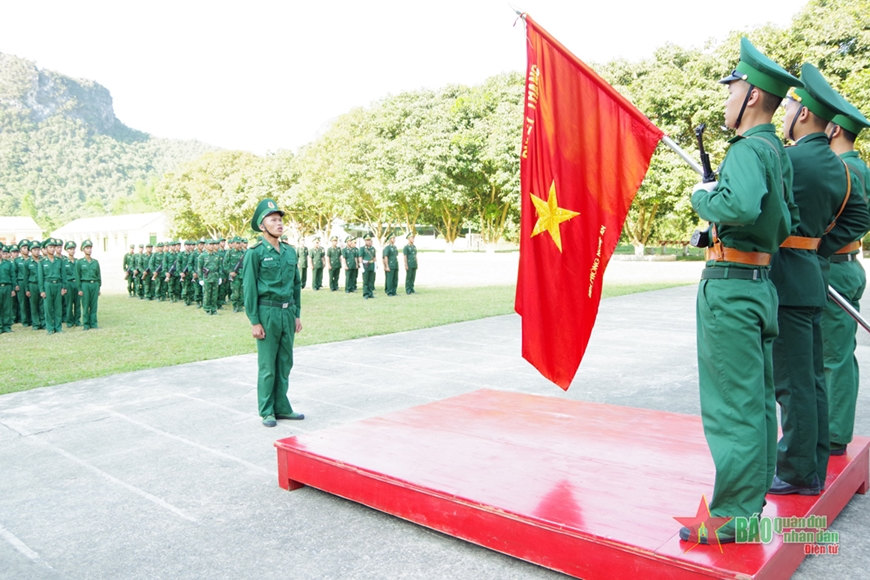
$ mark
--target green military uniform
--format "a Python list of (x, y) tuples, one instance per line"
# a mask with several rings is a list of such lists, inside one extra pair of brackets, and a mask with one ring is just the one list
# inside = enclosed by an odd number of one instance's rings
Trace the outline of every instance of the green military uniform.
[(144, 253), (144, 244), (139, 244), (139, 252), (135, 254), (132, 261), (133, 273), (133, 279), (134, 295), (143, 300), (143, 287), (141, 278)]
[(142, 285), (141, 296), (144, 300), (154, 300), (152, 278), (153, 273), (152, 268), (152, 262), (156, 261), (155, 254), (153, 250), (153, 246), (150, 243), (145, 245), (145, 252), (142, 256), (140, 280)]
[[(81, 298), (79, 294), (80, 288), (77, 281), (75, 269), (78, 260), (66, 257), (64, 264), (64, 271), (67, 302), (65, 321), (69, 329), (70, 328), (81, 325)], [(75, 242), (70, 241), (66, 243), (65, 248), (67, 250), (76, 248)]]
[[(315, 291), (319, 290), (322, 286), (325, 250), (318, 245), (310, 251), (312, 274), (312, 287)], [(319, 237), (315, 237), (315, 240), (319, 240)]]
[[(86, 253), (85, 257), (76, 261), (76, 279), (79, 286), (82, 299), (82, 324), (84, 330), (97, 329), (98, 325), (97, 313), (98, 309), (98, 301), (101, 285), (101, 274), (99, 262)], [(81, 246), (83, 251), (87, 248), (92, 248), (93, 244), (90, 240), (84, 240)]]
[[(245, 250), (234, 248), (229, 252), (229, 262), (232, 266), (231, 297), (231, 301), (233, 308), (233, 312), (242, 312), (244, 305), (244, 298), (242, 290), (243, 280), (241, 269), (244, 259)], [(244, 242), (241, 238), (235, 238), (233, 243), (239, 244)]]
[[(363, 295), (364, 299), (374, 298), (375, 279), (376, 269), (376, 250), (373, 245), (364, 244), (359, 250), (360, 261), (362, 267)], [(366, 234), (363, 240), (372, 240), (371, 234)]]
[[(828, 395), (828, 409), (831, 455), (842, 455), (853, 438), (856, 405), (859, 385), (859, 368), (855, 357), (857, 322), (829, 297), (824, 308), (821, 321), (825, 377)], [(866, 285), (866, 276), (858, 256), (861, 251), (859, 238), (855, 247), (844, 247), (830, 258), (829, 284), (858, 310)], [(870, 170), (854, 149), (838, 155), (852, 170), (852, 196), (862, 195), (866, 201), (870, 195)], [(850, 132), (854, 140), (863, 129), (870, 127), (870, 122), (852, 105), (843, 100), (841, 107), (843, 113), (835, 116), (831, 121), (842, 130)]]
[[(296, 251), (288, 244), (279, 242), (277, 251), (270, 243), (261, 239), (247, 251), (244, 258), (243, 275), (245, 311), (252, 325), (262, 325), (265, 336), (257, 340), (258, 358), (258, 410), (265, 426), (275, 426), (275, 419), (303, 419), (303, 415), (293, 411), (287, 395), (289, 375), (293, 365), (293, 346), (296, 329), (296, 321), (301, 315), (301, 282)], [(262, 200), (255, 211), (251, 226), (254, 231), (260, 231), (263, 220), (272, 213), (283, 213), (272, 200)]]
[(359, 250), (353, 245), (354, 239), (351, 235), (345, 239), (346, 247), (341, 251), (345, 262), (345, 292), (350, 293), (355, 292), (357, 288), (358, 268), (358, 262)]
[(191, 305), (195, 299), (195, 283), (193, 273), (195, 270), (195, 255), (194, 250), (195, 246), (195, 242), (188, 239), (185, 243), (185, 251), (181, 255), (179, 259), (179, 275), (181, 279), (181, 295), (186, 306)]
[(13, 324), (18, 324), (22, 322), (18, 299), (18, 270), (17, 261), (19, 257), (19, 248), (17, 244), (11, 244), (8, 248), (8, 257), (6, 258), (12, 266), (13, 291), (16, 293), (12, 298), (11, 303), (12, 308)]
[(65, 282), (65, 277), (63, 260), (54, 255), (51, 249), (57, 245), (56, 239), (48, 238), (43, 247), (49, 250), (47, 257), (41, 260), (38, 269), (38, 281), (39, 291), (44, 300), (44, 306), (46, 330), (49, 335), (62, 331), (63, 308), (61, 300)]
[(15, 260), (16, 272), (17, 295), (19, 311), (19, 318), (22, 325), (26, 327), (31, 326), (32, 322), (30, 306), (30, 300), (27, 295), (28, 287), (28, 271), (27, 264), (29, 260), (29, 254), (30, 242), (26, 240), (22, 240), (19, 245), (19, 251), (27, 247), (27, 255), (22, 254)]
[(194, 288), (194, 298), (197, 304), (197, 308), (202, 308), (203, 302), (203, 286), (200, 279), (198, 267), (202, 256), (206, 253), (205, 248), (205, 240), (201, 239), (197, 241), (197, 248), (194, 252), (195, 256), (192, 269), (196, 282)]
[(332, 292), (338, 291), (339, 287), (339, 279), (341, 268), (342, 249), (337, 246), (338, 237), (333, 236), (330, 241), (337, 243), (327, 248), (327, 256), (329, 264), (329, 287)]
[(405, 290), (408, 295), (415, 293), (415, 282), (418, 265), (417, 256), (417, 249), (414, 243), (414, 235), (409, 235), (407, 244), (403, 248), (403, 254), (406, 267)]
[(10, 332), (12, 332), (12, 326), (14, 322), (13, 306), (13, 302), (15, 295), (16, 269), (15, 265), (10, 259), (10, 247), (0, 244), (0, 334)]
[(300, 273), (301, 279), (301, 288), (305, 288), (307, 280), (307, 275), (309, 259), (309, 251), (304, 242), (304, 239), (300, 238), (301, 243), (299, 247), (296, 248)]
[(398, 255), (398, 251), (394, 244), (389, 242), (395, 237), (391, 234), (386, 237), (386, 244), (382, 253), (385, 263), (385, 294), (388, 296), (396, 296), (398, 281), (399, 270)]
[[(781, 409), (782, 436), (778, 445), (776, 478), (770, 492), (775, 494), (798, 493), (815, 496), (825, 486), (829, 453), (828, 403), (824, 372), (821, 313), (826, 303), (826, 282), (827, 258), (837, 250), (864, 233), (870, 225), (870, 213), (861, 195), (850, 196), (843, 206), (848, 187), (848, 170), (831, 150), (825, 132), (814, 132), (802, 136), (787, 152), (794, 167), (794, 199), (800, 210), (800, 221), (794, 235), (774, 257), (770, 276), (776, 287), (779, 300), (778, 321), (780, 331), (773, 348), (776, 397)], [(803, 107), (828, 122), (835, 114), (836, 95), (815, 67), (805, 63), (800, 70), (804, 87), (791, 92), (788, 107), (797, 108), (796, 121)], [(791, 240), (808, 240), (818, 245), (818, 251), (789, 247)], [(785, 129), (792, 139), (794, 122)], [(828, 227), (843, 208), (833, 228)]]
[[(772, 124), (762, 123), (747, 129), (733, 139), (722, 164), (718, 183), (698, 185), (692, 196), (692, 205), (700, 217), (710, 222), (719, 240), (708, 251), (708, 259), (698, 291), (696, 319), (701, 412), (704, 429), (716, 470), (713, 498), (709, 505), (712, 515), (719, 517), (749, 516), (761, 512), (765, 495), (774, 476), (777, 429), (773, 383), (772, 344), (777, 332), (775, 288), (768, 278), (769, 268), (764, 264), (789, 234), (793, 217), (796, 213), (791, 194), (792, 167)], [(733, 74), (719, 82), (728, 84), (740, 80), (745, 81), (732, 91), (741, 91), (748, 82), (747, 99), (753, 87), (782, 98), (791, 84), (801, 83), (753, 47), (744, 37), (741, 41), (740, 63)], [(734, 522), (719, 530), (719, 541), (734, 541)], [(680, 531), (681, 540), (690, 539), (688, 527)], [(739, 129), (742, 111), (734, 124)]]
[(130, 244), (130, 252), (126, 253), (123, 258), (122, 267), (125, 274), (125, 279), (127, 282), (127, 291), (130, 298), (134, 297), (135, 293), (135, 278), (133, 274), (133, 270), (135, 261), (135, 246)]
[(203, 294), (203, 310), (209, 315), (213, 315), (217, 314), (217, 307), (218, 287), (221, 281), (221, 259), (215, 248), (218, 240), (209, 240), (207, 251), (200, 255), (197, 266), (198, 275)]
[(44, 302), (40, 294), (39, 285), (39, 269), (41, 260), (40, 255), (42, 247), (42, 242), (38, 241), (33, 241), (30, 246), (31, 254), (30, 258), (26, 263), (27, 294), (29, 299), (32, 324), (33, 330), (42, 330), (46, 328), (44, 306)]

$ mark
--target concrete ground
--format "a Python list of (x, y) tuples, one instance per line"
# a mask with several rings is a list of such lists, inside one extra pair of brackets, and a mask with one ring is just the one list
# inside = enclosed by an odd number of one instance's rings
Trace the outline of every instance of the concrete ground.
[[(390, 578), (463, 579), (559, 578), (563, 576), (308, 488), (288, 493), (277, 486), (274, 440), (323, 429), (486, 387), (693, 414), (699, 413), (694, 322), (694, 287), (689, 286), (604, 300), (585, 360), (567, 394), (545, 380), (520, 357), (520, 318), (511, 315), (404, 333), (296, 349), (290, 396), (295, 409), (306, 414), (305, 422), (281, 422), (275, 430), (262, 427), (256, 413), (256, 358), (251, 355), (138, 372), (0, 396), (0, 579), (94, 578), (189, 579), (209, 578), (378, 579)], [(840, 555), (809, 557), (794, 577), (800, 579), (865, 577), (870, 563), (870, 500), (857, 495), (830, 528), (840, 532)], [(864, 383), (858, 405), (857, 434), (870, 434), (870, 392)], [(870, 362), (870, 335), (862, 332), (857, 356), (865, 369)]]

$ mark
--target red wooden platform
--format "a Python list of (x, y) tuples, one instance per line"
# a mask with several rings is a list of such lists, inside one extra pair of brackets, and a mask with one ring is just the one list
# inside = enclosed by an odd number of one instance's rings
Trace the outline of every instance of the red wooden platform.
[[(472, 393), (319, 432), (277, 441), (280, 486), (290, 490), (307, 485), (486, 547), (580, 578), (788, 578), (804, 558), (804, 544), (784, 544), (779, 534), (768, 544), (728, 544), (721, 547), (689, 544), (678, 539), (679, 523), (672, 518), (695, 515), (702, 495), (712, 496), (714, 471), (699, 417), (481, 389)], [(870, 439), (857, 436), (845, 456), (831, 458), (826, 492), (819, 496), (768, 496), (764, 516), (826, 515), (829, 525), (854, 494), (867, 491)]]

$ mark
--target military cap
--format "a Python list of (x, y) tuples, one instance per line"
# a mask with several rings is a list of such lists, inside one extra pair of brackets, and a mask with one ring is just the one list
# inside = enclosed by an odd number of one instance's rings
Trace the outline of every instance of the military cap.
[(818, 69), (810, 63), (804, 63), (801, 68), (801, 78), (805, 87), (790, 91), (789, 96), (816, 115), (826, 121), (831, 121), (840, 111), (841, 104), (843, 100), (829, 84)]
[(149, 241), (149, 243), (147, 243), (145, 247), (148, 248), (150, 247), (153, 248), (153, 243), (152, 245)]
[(316, 235), (312, 237), (312, 240), (316, 240), (319, 241), (321, 239), (320, 236)]
[(42, 242), (42, 246), (41, 246), (43, 249), (48, 248), (55, 245), (53, 238), (49, 238)]
[(345, 243), (347, 243), (355, 239), (354, 236), (350, 235), (349, 235), (344, 239)]
[(12, 252), (19, 252), (19, 245), (15, 244), (11, 244), (9, 247), (9, 251)]
[(164, 246), (164, 242), (159, 242), (155, 245), (158, 247), (162, 247)]
[(38, 240), (31, 240), (29, 244), (29, 248), (32, 249), (36, 248), (39, 249), (42, 247), (42, 242)]
[(857, 136), (863, 129), (870, 127), (870, 122), (857, 108), (842, 97), (842, 95), (838, 95), (840, 99), (839, 113), (830, 121)]
[(363, 237), (364, 240), (370, 240), (372, 239), (372, 235), (370, 233), (366, 233)]
[(273, 213), (278, 213), (282, 216), (286, 215), (283, 211), (279, 209), (277, 203), (271, 199), (263, 199), (258, 205), (254, 212), (250, 228), (256, 232), (261, 232), (260, 225), (264, 218)]
[(89, 239), (85, 239), (81, 244), (81, 248), (83, 249), (87, 247), (92, 247), (93, 245), (92, 241)]
[(219, 242), (223, 242), (226, 241), (226, 238), (222, 237), (219, 240)]
[(26, 239), (19, 241), (19, 247), (30, 247), (30, 241)]
[(333, 235), (330, 239), (330, 241), (338, 241), (338, 237)]
[(140, 248), (144, 248), (145, 246), (145, 245), (140, 243), (138, 246)]
[(72, 248), (75, 249), (76, 247), (76, 243), (73, 241), (69, 241), (65, 244), (64, 249), (68, 249)]
[(743, 80), (756, 87), (779, 97), (786, 97), (789, 87), (804, 87), (803, 82), (789, 73), (782, 67), (760, 52), (746, 37), (741, 37), (740, 60), (735, 70), (728, 76), (718, 82), (728, 84), (737, 80)]
[(385, 238), (385, 241), (389, 241), (395, 237), (393, 233), (388, 233)]

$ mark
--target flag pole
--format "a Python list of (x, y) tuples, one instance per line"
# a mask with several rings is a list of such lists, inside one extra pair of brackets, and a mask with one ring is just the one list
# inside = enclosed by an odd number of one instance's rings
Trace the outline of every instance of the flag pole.
[(680, 147), (666, 135), (662, 137), (662, 142), (676, 153), (700, 175), (703, 176), (704, 172), (701, 166), (693, 159)]

